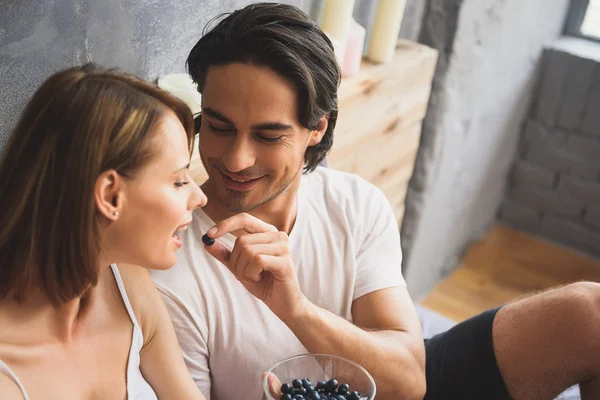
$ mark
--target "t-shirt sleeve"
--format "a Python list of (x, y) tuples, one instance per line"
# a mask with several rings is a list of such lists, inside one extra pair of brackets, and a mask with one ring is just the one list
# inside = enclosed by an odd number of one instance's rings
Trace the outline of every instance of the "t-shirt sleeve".
[(392, 287), (402, 287), (407, 285), (401, 271), (402, 255), (399, 227), (391, 205), (383, 193), (375, 187), (368, 184), (370, 188), (367, 192), (367, 198), (357, 204), (356, 234), (355, 241), (358, 250), (356, 258), (357, 268), (353, 300), (375, 291)]
[(183, 301), (157, 286), (168, 310), (174, 326), (183, 357), (192, 377), (206, 399), (210, 400), (211, 385), (208, 348), (206, 339), (207, 329), (201, 318), (195, 317), (189, 312)]

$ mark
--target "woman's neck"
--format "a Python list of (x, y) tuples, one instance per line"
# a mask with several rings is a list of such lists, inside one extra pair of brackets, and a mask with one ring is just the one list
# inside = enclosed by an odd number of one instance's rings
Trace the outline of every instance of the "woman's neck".
[(56, 306), (51, 303), (47, 295), (40, 290), (29, 291), (24, 302), (19, 303), (9, 297), (7, 297), (0, 302), (0, 320), (12, 327), (11, 332), (19, 333), (11, 342), (17, 341), (22, 344), (40, 344), (54, 342), (68, 343), (72, 341), (78, 332), (78, 326), (87, 314), (97, 295), (95, 288), (89, 287), (82, 295)]

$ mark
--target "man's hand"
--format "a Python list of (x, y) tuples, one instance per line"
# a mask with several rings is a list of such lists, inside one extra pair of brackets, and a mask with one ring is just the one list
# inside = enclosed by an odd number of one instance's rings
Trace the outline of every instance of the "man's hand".
[[(272, 397), (277, 399), (281, 397), (281, 389), (282, 383), (274, 373), (270, 373), (268, 376), (267, 383), (269, 391)], [(264, 381), (265, 377), (267, 374), (267, 372), (262, 372), (261, 377), (261, 382)], [(265, 395), (262, 399), (266, 399)]]
[(287, 233), (279, 231), (273, 226), (245, 213), (241, 213), (220, 222), (208, 232), (209, 237), (216, 239), (226, 234), (235, 232), (238, 236), (233, 249), (231, 251), (219, 241), (210, 246), (205, 245), (206, 251), (225, 265), (250, 293), (265, 303), (280, 319), (285, 320), (299, 313), (306, 300), (299, 286), (294, 264), (291, 255)]

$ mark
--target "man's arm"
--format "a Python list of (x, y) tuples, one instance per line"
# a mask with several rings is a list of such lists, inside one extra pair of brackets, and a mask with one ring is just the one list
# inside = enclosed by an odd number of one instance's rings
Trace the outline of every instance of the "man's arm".
[(205, 400), (204, 396), (194, 382), (183, 360), (171, 319), (156, 287), (145, 269), (134, 266), (120, 266), (119, 269), (136, 315), (144, 336), (144, 344), (140, 354), (140, 368), (144, 377), (153, 389), (159, 399), (190, 399)]
[(358, 363), (370, 372), (377, 384), (378, 398), (387, 399), (422, 399), (425, 394), (425, 358), (421, 327), (414, 307), (406, 289), (401, 287), (378, 290), (353, 301), (352, 311), (354, 324), (305, 300), (304, 305), (296, 315), (287, 315), (284, 321), (310, 353), (327, 353), (342, 356)]
[[(216, 231), (208, 231), (211, 237), (217, 238), (228, 232), (243, 231), (231, 252), (218, 241), (211, 246), (206, 246), (207, 251), (224, 264), (251, 293), (264, 302), (287, 325), (310, 352), (334, 354), (351, 359), (366, 368), (373, 376), (378, 386), (378, 397), (385, 399), (422, 399), (426, 390), (424, 366), (424, 347), (420, 325), (410, 298), (399, 275), (401, 256), (395, 218), (388, 218), (387, 213), (371, 237), (364, 240), (365, 247), (358, 256), (360, 281), (357, 293), (359, 297), (354, 300), (352, 310), (355, 325), (338, 316), (311, 303), (300, 290), (294, 265), (291, 257), (287, 235), (274, 227), (248, 214), (239, 214), (216, 224)], [(377, 267), (375, 254), (393, 258), (388, 264)], [(376, 278), (382, 290), (373, 289), (371, 281)], [(396, 232), (387, 236), (382, 231)]]

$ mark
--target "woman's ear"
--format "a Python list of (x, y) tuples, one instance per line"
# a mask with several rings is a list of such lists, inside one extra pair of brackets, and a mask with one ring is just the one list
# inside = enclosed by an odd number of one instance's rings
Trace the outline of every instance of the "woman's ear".
[(319, 119), (318, 125), (317, 129), (312, 131), (308, 142), (308, 147), (314, 146), (320, 143), (328, 127), (329, 113)]
[(108, 219), (114, 221), (118, 219), (122, 206), (122, 199), (123, 195), (121, 190), (122, 184), (122, 177), (114, 170), (109, 170), (104, 172), (97, 178), (94, 190), (94, 198), (96, 207), (100, 213)]

